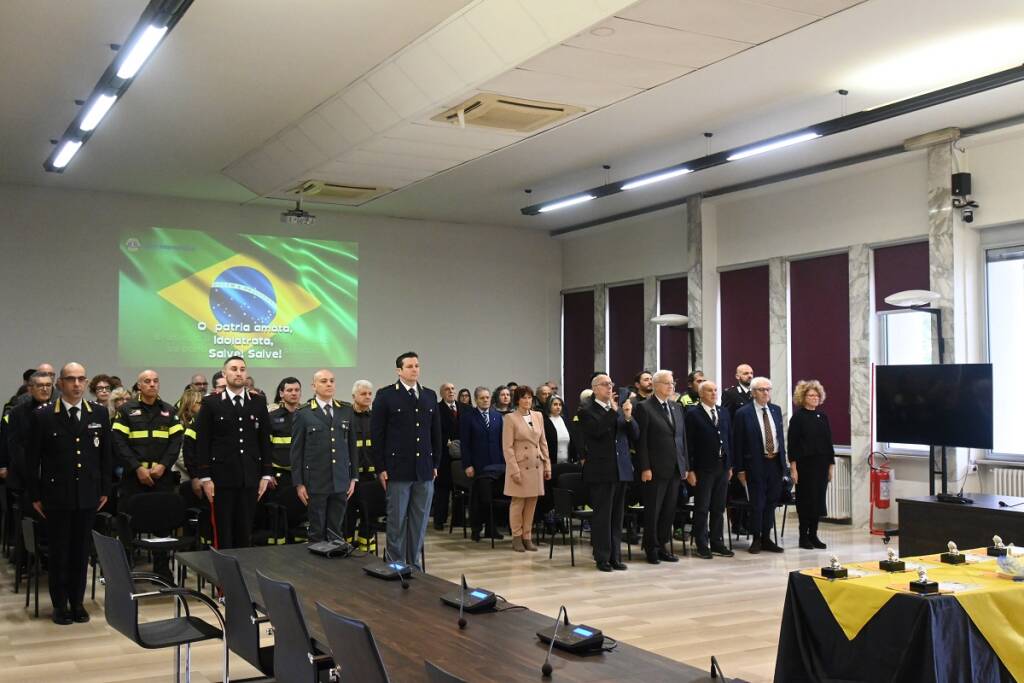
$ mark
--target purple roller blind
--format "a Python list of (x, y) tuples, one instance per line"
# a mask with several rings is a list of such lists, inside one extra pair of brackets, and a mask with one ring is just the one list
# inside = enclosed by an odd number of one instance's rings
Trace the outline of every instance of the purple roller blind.
[(594, 366), (594, 290), (588, 290), (563, 294), (563, 383), (561, 390), (566, 402), (567, 414), (571, 416), (578, 405), (580, 392), (585, 388), (589, 388)]
[(835, 444), (850, 445), (850, 350), (849, 271), (848, 254), (839, 254), (791, 262), (790, 267), (790, 321), (792, 378), (794, 387), (799, 380), (817, 379), (822, 383), (828, 399), (821, 409), (828, 415)]
[[(689, 339), (686, 327), (666, 327), (659, 328), (660, 345), (659, 369), (672, 370), (677, 381), (677, 387), (681, 390), (685, 390), (685, 379), (688, 372), (689, 356)], [(667, 313), (688, 314), (687, 276), (663, 279), (659, 281), (659, 313)]]
[(608, 370), (617, 387), (631, 384), (634, 376), (643, 369), (644, 353), (643, 341), (645, 320), (643, 283), (608, 287)]
[(927, 241), (874, 249), (874, 271), (875, 305), (876, 311), (893, 310), (897, 308), (885, 303), (884, 298), (894, 293), (910, 289), (929, 289), (929, 250)]
[(719, 381), (722, 387), (735, 385), (735, 367), (742, 363), (751, 365), (756, 375), (770, 376), (769, 319), (769, 271), (767, 265), (720, 272), (720, 285), (722, 376)]

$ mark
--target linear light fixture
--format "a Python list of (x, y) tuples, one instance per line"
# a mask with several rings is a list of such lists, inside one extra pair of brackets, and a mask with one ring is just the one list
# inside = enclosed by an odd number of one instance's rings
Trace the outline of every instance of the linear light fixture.
[(634, 189), (678, 177), (692, 172), (692, 170), (684, 167), (659, 173), (623, 184), (620, 190), (625, 191)]
[(565, 208), (567, 200), (583, 196), (596, 199), (657, 182), (664, 175), (683, 169), (696, 172), (814, 139), (833, 135), (918, 111), (973, 95), (1024, 81), (1024, 64), (968, 81), (836, 118), (783, 134), (625, 179), (577, 192), (571, 195), (520, 208), (523, 215), (537, 215), (550, 210), (543, 207)]
[(538, 210), (538, 212), (543, 213), (553, 211), (583, 203), (593, 200), (596, 196), (589, 194), (583, 194), (541, 206)]
[(54, 141), (54, 148), (43, 164), (45, 171), (62, 173), (114, 105), (120, 100), (139, 72), (167, 34), (177, 23), (194, 0), (150, 0), (135, 26), (122, 46), (111, 45), (118, 52), (94, 87), (89, 97), (83, 101), (77, 102), (83, 106), (59, 140)]

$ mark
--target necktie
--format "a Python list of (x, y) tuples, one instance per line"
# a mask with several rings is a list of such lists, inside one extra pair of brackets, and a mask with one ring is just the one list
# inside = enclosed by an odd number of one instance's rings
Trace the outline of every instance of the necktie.
[(715, 407), (712, 407), (711, 412), (711, 416), (713, 423), (713, 425), (717, 428), (719, 423), (718, 422), (718, 418), (717, 411)]
[(236, 410), (241, 410), (242, 406), (242, 399), (241, 395), (236, 395), (233, 399)]
[(669, 404), (667, 401), (662, 403), (662, 406), (666, 415), (670, 425), (674, 426), (674, 421), (672, 415), (671, 409)]
[(481, 413), (483, 417), (485, 422), (485, 426), (489, 426), (490, 420), (489, 416), (489, 412), (485, 411), (482, 411)]
[(409, 395), (415, 400), (416, 400), (416, 393), (414, 389), (410, 388), (408, 391)]
[(333, 419), (333, 412), (331, 404), (326, 404), (323, 408), (324, 413), (329, 419), (329, 420)]
[(762, 409), (762, 419), (765, 438), (764, 436), (765, 450), (767, 454), (775, 454), (776, 449), (769, 419), (767, 406)]
[(72, 423), (77, 425), (79, 420), (78, 412), (79, 414), (79, 408), (75, 406), (71, 406), (68, 411), (69, 417)]

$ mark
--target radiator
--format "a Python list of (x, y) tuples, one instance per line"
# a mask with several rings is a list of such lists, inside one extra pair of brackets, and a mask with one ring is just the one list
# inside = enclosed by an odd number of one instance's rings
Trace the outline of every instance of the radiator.
[(993, 482), (993, 494), (998, 495), (1024, 497), (1024, 468), (1018, 467), (993, 467), (991, 471)]
[(852, 506), (851, 457), (847, 455), (836, 455), (835, 460), (835, 468), (833, 478), (828, 486), (826, 494), (827, 514), (826, 521), (845, 523), (852, 523)]

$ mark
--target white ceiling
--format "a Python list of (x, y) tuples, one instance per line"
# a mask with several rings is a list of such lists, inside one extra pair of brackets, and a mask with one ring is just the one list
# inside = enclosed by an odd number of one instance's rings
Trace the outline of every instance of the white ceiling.
[[(340, 157), (325, 149), (305, 150), (332, 158), (319, 169), (350, 178), (376, 171), (396, 186), (414, 184), (348, 212), (447, 221), (555, 229), (709, 189), (900, 143), (906, 137), (950, 125), (966, 126), (1023, 113), (1024, 86), (1014, 86), (785, 150), (543, 216), (521, 216), (520, 207), (699, 156), (705, 152), (704, 131), (712, 131), (711, 151), (736, 146), (840, 115), (838, 88), (849, 88), (848, 112), (943, 85), (953, 75), (960, 80), (1024, 62), (1024, 3), (1014, 0), (974, 0), (969, 8), (950, 0), (643, 0), (571, 37), (540, 46), (511, 69), (466, 90), (484, 89), (581, 105), (593, 111), (528, 139), (490, 131), (454, 128), (401, 117), (391, 127), (371, 132)], [(86, 96), (112, 57), (107, 43), (122, 41), (146, 4), (141, 0), (5, 0), (0, 13), (0, 181), (238, 201), (252, 200), (254, 195), (219, 172), (344, 91), (349, 109), (374, 102), (370, 93), (349, 87), (472, 3), (467, 0), (312, 0), (284, 3), (271, 0), (196, 2), (63, 176), (42, 172), (50, 138), (59, 136), (75, 114), (74, 98)], [(537, 0), (510, 0), (526, 9), (557, 6)], [(366, 121), (352, 116), (343, 131), (351, 136)], [(289, 141), (293, 148), (309, 143), (310, 129)], [(567, 0), (558, 8), (600, 0)], [(476, 29), (501, 32), (501, 24)], [(905, 70), (894, 59), (908, 57)]]

